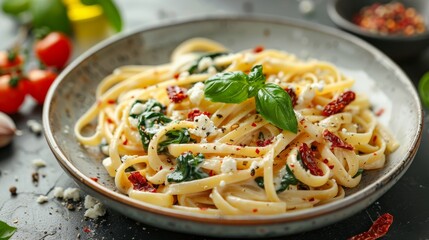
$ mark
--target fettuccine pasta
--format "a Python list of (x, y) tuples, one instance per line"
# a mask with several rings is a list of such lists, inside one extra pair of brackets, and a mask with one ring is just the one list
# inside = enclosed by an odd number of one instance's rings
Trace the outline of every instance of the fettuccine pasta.
[[(345, 197), (345, 188), (355, 188), (362, 179), (362, 171), (383, 168), (387, 155), (398, 147), (398, 143), (387, 130), (377, 122), (377, 118), (370, 109), (370, 102), (365, 95), (351, 91), (354, 81), (340, 73), (333, 64), (316, 60), (302, 61), (286, 52), (259, 47), (232, 54), (224, 45), (207, 39), (195, 38), (184, 42), (174, 50), (170, 63), (154, 66), (123, 66), (116, 69), (99, 84), (96, 93), (96, 101), (77, 122), (74, 130), (77, 138), (84, 146), (99, 146), (106, 156), (102, 163), (115, 182), (118, 191), (140, 201), (164, 207), (205, 214), (227, 215), (275, 214), (322, 205)], [(207, 79), (216, 78), (219, 74), (240, 72), (245, 76), (254, 70), (256, 65), (261, 67), (266, 84), (276, 84), (286, 91), (297, 125), (297, 131), (283, 128), (257, 110), (257, 97), (248, 97), (238, 103), (212, 101), (205, 95)], [(87, 135), (84, 130), (95, 120), (97, 124), (93, 133)], [(291, 120), (279, 118), (278, 122)], [(229, 83), (224, 81), (226, 90)]]

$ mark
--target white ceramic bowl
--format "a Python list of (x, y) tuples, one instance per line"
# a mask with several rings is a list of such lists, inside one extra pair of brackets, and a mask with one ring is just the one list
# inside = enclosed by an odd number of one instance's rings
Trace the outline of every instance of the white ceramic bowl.
[[(282, 19), (249, 17), (221, 16), (159, 25), (116, 36), (98, 45), (75, 60), (56, 80), (49, 92), (44, 110), (44, 129), (49, 144), (59, 163), (70, 176), (88, 193), (98, 198), (108, 206), (132, 218), (157, 227), (183, 232), (221, 237), (252, 237), (286, 235), (316, 228), (341, 220), (365, 208), (389, 189), (404, 173), (410, 165), (420, 142), (422, 127), (422, 109), (416, 92), (407, 76), (390, 60), (379, 51), (355, 37), (327, 27)], [(71, 130), (79, 117), (94, 102), (96, 85), (116, 67), (127, 64), (159, 64), (167, 62), (173, 48), (183, 41), (193, 37), (204, 37), (214, 39), (237, 51), (259, 45), (295, 53), (299, 58), (316, 58), (334, 63), (357, 80), (357, 88), (361, 91), (368, 91), (375, 108), (383, 106), (386, 110), (381, 120), (391, 129), (401, 144), (398, 150), (389, 156), (386, 166), (382, 169), (375, 171), (366, 171), (359, 186), (346, 191), (347, 195), (344, 199), (325, 205), (296, 212), (267, 216), (223, 216), (217, 217), (186, 213), (139, 202), (115, 191), (114, 183), (101, 164), (102, 157), (98, 152), (85, 148), (79, 144)], [(89, 177), (100, 177), (99, 184)]]

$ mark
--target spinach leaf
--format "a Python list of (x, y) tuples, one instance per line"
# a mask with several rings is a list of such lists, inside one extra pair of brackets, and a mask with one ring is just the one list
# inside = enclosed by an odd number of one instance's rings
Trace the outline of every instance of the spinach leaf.
[(0, 221), (0, 240), (7, 240), (13, 236), (13, 235), (16, 231), (16, 227), (9, 226), (8, 224), (2, 221)]
[(205, 83), (204, 93), (206, 98), (213, 102), (234, 103), (240, 103), (244, 101), (248, 98), (248, 90), (249, 86), (248, 82), (247, 75), (242, 72), (227, 72), (223, 73), (219, 73), (206, 80)]
[(357, 173), (351, 178), (355, 178), (360, 175), (364, 172), (364, 169), (360, 169), (362, 168), (358, 169)]
[(186, 129), (183, 129), (179, 130), (175, 130), (167, 132), (166, 135), (167, 139), (159, 143), (158, 150), (160, 152), (164, 152), (167, 150), (167, 146), (171, 144), (178, 144), (185, 143), (194, 142), (194, 140), (190, 138), (190, 135), (188, 130)]
[[(205, 71), (207, 71), (207, 69), (205, 69), (201, 72), (198, 71), (198, 66), (202, 59), (207, 57), (213, 59), (214, 59), (220, 56), (228, 54), (229, 53), (223, 52), (215, 52), (217, 53), (212, 53), (204, 55), (197, 59), (194, 63), (188, 70), (189, 73), (192, 74), (197, 73), (201, 73)], [(217, 71), (222, 71), (225, 70), (218, 67), (216, 67)]]
[[(286, 174), (282, 176), (281, 182), (279, 188), (275, 191), (278, 193), (282, 192), (287, 189), (291, 185), (296, 185), (300, 183), (301, 182), (297, 179), (295, 177), (288, 165), (286, 165)], [(264, 181), (263, 177), (258, 177), (254, 179), (256, 180), (255, 181), (259, 187), (264, 188)]]
[(200, 169), (201, 165), (205, 159), (204, 155), (200, 153), (201, 154), (194, 155), (190, 152), (186, 152), (178, 157), (176, 160), (176, 167), (174, 171), (167, 176), (168, 182), (179, 182), (188, 181), (205, 178), (209, 176), (209, 175)]
[(298, 123), (295, 115), (290, 97), (287, 92), (278, 85), (269, 83), (267, 84), (257, 92), (256, 101), (256, 109), (263, 118), (274, 125), (282, 129), (297, 133), (298, 127)]

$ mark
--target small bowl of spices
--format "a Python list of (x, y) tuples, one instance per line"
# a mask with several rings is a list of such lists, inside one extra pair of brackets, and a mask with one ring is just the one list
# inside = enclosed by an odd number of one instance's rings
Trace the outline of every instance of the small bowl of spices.
[(414, 0), (386, 1), (380, 0), (376, 1), (364, 0), (357, 1), (341, 0), (331, 0), (328, 5), (328, 13), (332, 21), (339, 27), (358, 36), (377, 47), (393, 59), (398, 61), (403, 60), (409, 60), (417, 57), (425, 51), (429, 46), (429, 0)]

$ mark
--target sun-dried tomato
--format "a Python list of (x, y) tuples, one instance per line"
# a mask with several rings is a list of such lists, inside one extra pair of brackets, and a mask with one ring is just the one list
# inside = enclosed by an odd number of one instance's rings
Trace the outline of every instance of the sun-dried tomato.
[(388, 232), (389, 228), (393, 222), (393, 217), (390, 213), (386, 213), (382, 215), (376, 220), (368, 231), (361, 233), (350, 238), (348, 239), (351, 240), (374, 240), (384, 236), (387, 232)]
[(287, 92), (291, 99), (292, 105), (292, 106), (296, 106), (297, 102), (297, 96), (293, 89), (291, 88), (285, 88), (284, 90)]
[(337, 136), (328, 130), (326, 128), (323, 133), (323, 138), (332, 143), (331, 148), (331, 150), (336, 147), (345, 149), (349, 150), (353, 150), (354, 149), (353, 146), (345, 142)]
[(343, 93), (336, 99), (327, 104), (322, 111), (322, 115), (325, 116), (329, 116), (340, 112), (349, 104), (354, 100), (356, 96), (354, 92), (352, 91), (347, 91)]
[(156, 192), (156, 188), (150, 183), (149, 183), (145, 177), (140, 174), (140, 172), (136, 171), (137, 172), (133, 172), (128, 176), (128, 180), (133, 184), (133, 189), (136, 190), (148, 192)]
[(310, 149), (306, 143), (303, 143), (299, 148), (299, 153), (301, 157), (302, 162), (312, 175), (319, 176), (323, 176), (323, 171), (318, 167), (316, 162), (315, 160), (315, 156), (314, 152)]
[(263, 139), (257, 140), (256, 144), (258, 145), (256, 146), (263, 147), (264, 147), (268, 145), (272, 144), (272, 139), (274, 138), (269, 138), (271, 139)]
[(168, 96), (171, 102), (178, 103), (182, 102), (186, 97), (187, 99), (187, 93), (186, 95), (187, 90), (178, 86), (168, 86), (166, 90), (167, 90)]
[(195, 118), (203, 114), (204, 115), (208, 116), (209, 117), (212, 115), (208, 112), (202, 112), (198, 109), (193, 109), (188, 113), (188, 117), (187, 115), (189, 121), (194, 121)]

